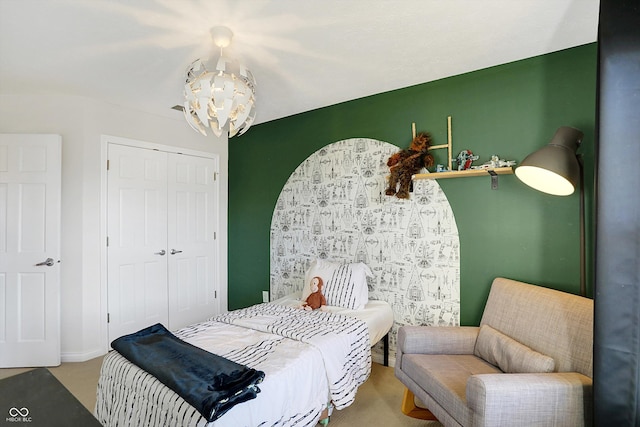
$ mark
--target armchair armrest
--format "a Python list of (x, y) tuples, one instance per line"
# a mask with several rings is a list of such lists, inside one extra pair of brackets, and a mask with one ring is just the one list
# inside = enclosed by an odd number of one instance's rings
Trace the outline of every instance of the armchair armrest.
[(515, 374), (481, 374), (471, 376), (467, 382), (466, 391), (467, 404), (474, 414), (474, 426), (556, 425), (592, 425), (592, 379), (579, 373), (563, 373)]
[(460, 327), (441, 327), (419, 326), (404, 326), (399, 329), (397, 339), (397, 347), (404, 354), (473, 354), (475, 344), (479, 329), (480, 328), (472, 326)]

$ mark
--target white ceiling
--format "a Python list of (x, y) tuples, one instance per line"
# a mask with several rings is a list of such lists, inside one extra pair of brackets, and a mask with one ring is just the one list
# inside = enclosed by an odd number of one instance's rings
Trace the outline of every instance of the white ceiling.
[(232, 44), (226, 52), (241, 59), (252, 71), (257, 80), (257, 124), (348, 100), (409, 86), (596, 41), (599, 4), (598, 0), (0, 0), (0, 94), (49, 93), (86, 96), (168, 117), (183, 116), (169, 107), (182, 103), (183, 70), (195, 59), (216, 54), (208, 30), (215, 25), (227, 25), (235, 34)]

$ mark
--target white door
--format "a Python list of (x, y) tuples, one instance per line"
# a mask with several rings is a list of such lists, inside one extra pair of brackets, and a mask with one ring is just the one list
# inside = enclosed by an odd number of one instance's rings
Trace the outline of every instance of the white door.
[(167, 256), (167, 207), (166, 176), (167, 153), (115, 144), (108, 144), (109, 169), (107, 175), (107, 233), (108, 239), (107, 258), (108, 326), (109, 341), (125, 334), (131, 333), (156, 323), (168, 324)]
[(61, 145), (61, 137), (57, 135), (13, 135), (5, 134), (0, 137), (0, 367), (19, 367), (56, 366), (60, 364), (60, 266), (59, 262), (60, 246)]
[(216, 166), (214, 159), (177, 154), (168, 154), (168, 254), (169, 294), (169, 329), (174, 330), (196, 322), (203, 321), (218, 313), (217, 284), (217, 257), (215, 241), (215, 232), (217, 228), (217, 182), (214, 175)]

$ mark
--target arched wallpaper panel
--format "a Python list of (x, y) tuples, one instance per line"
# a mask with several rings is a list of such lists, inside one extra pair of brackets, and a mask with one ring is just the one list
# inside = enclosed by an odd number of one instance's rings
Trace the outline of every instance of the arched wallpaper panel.
[[(363, 138), (352, 138), (327, 145), (310, 156), (292, 173), (281, 192), (272, 217), (270, 243), (270, 295), (272, 300), (302, 290), (305, 272), (315, 258), (348, 262), (365, 262), (376, 276), (368, 279), (369, 299), (386, 301), (392, 306), (395, 320), (390, 336), (390, 363), (395, 360), (396, 336), (398, 327), (404, 325), (459, 325), (460, 290), (459, 239), (454, 215), (447, 199), (436, 180), (416, 180), (409, 200), (384, 195), (388, 173), (386, 162), (389, 156), (398, 151), (398, 147), (383, 141)], [(380, 342), (373, 350), (374, 361), (382, 361), (382, 346)]]

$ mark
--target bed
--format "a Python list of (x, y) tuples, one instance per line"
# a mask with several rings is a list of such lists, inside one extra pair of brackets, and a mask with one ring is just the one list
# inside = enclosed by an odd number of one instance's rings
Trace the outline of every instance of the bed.
[[(104, 426), (131, 426), (150, 425), (229, 427), (246, 426), (310, 426), (327, 417), (333, 409), (341, 410), (352, 404), (358, 388), (369, 377), (371, 366), (371, 347), (386, 337), (393, 323), (393, 313), (389, 303), (355, 298), (356, 304), (345, 304), (345, 295), (333, 296), (329, 302), (339, 301), (341, 305), (327, 305), (322, 310), (308, 311), (299, 308), (306, 289), (300, 294), (293, 294), (269, 303), (264, 303), (218, 315), (206, 321), (174, 331), (175, 336), (188, 343), (229, 360), (264, 373), (264, 379), (258, 385), (259, 391), (254, 398), (238, 404), (218, 418), (209, 421), (193, 406), (153, 376), (128, 360), (115, 350), (105, 356), (99, 379), (95, 415)], [(355, 275), (351, 274), (348, 280), (352, 286)], [(352, 264), (350, 273), (358, 273)]]

